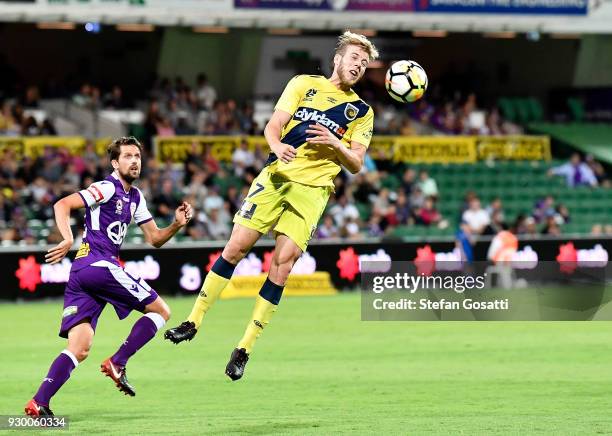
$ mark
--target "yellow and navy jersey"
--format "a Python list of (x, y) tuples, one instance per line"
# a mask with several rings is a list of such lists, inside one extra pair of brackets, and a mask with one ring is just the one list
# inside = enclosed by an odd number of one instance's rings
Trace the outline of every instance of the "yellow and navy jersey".
[(341, 169), (340, 162), (331, 146), (307, 143), (306, 138), (313, 135), (305, 133), (310, 125), (317, 123), (326, 127), (340, 139), (348, 149), (352, 140), (369, 147), (373, 129), (373, 110), (351, 90), (343, 91), (339, 89), (323, 76), (299, 75), (290, 80), (274, 108), (291, 114), (292, 118), (282, 131), (281, 141), (294, 147), (298, 151), (295, 159), (288, 163), (280, 162), (272, 152), (266, 164), (269, 172), (282, 176), (288, 180), (311, 186), (333, 186), (333, 180)]

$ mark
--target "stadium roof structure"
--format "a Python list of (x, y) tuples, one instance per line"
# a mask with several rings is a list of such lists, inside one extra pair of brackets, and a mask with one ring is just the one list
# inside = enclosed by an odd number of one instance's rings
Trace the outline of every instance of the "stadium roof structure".
[[(585, 1), (589, 1), (587, 15), (521, 14), (509, 14), (398, 12), (349, 11), (248, 8), (238, 8), (234, 5), (244, 0), (39, 0), (31, 3), (4, 2), (0, 0), (0, 22), (52, 22), (118, 24), (148, 24), (156, 26), (173, 26), (198, 27), (203, 29), (236, 28), (291, 29), (311, 31), (335, 31), (349, 28), (375, 31), (416, 31), (433, 32), (429, 36), (436, 36), (436, 32), (536, 32), (564, 35), (579, 34), (612, 34), (612, 0), (523, 0), (519, 3), (527, 5), (536, 1), (540, 4), (550, 3), (572, 5)], [(477, 2), (477, 0), (452, 0), (462, 4)], [(478, 0), (484, 4), (488, 0)]]

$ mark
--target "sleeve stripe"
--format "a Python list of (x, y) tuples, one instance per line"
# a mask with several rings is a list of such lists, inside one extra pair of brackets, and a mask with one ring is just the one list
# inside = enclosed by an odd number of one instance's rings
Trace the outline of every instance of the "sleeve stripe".
[[(97, 202), (100, 202), (104, 197), (101, 191), (96, 186), (92, 184), (88, 189), (89, 190), (91, 189), (97, 191), (94, 193), (93, 191), (92, 194)], [(97, 196), (96, 194), (97, 192)]]

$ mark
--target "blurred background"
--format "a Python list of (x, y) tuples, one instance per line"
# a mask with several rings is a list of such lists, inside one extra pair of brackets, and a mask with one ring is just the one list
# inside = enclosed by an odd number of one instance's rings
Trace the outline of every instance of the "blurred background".
[[(177, 280), (191, 277), (181, 291), (196, 291), (195, 271), (181, 269), (187, 259), (162, 257), (191, 248), (199, 278), (231, 233), (231, 219), (270, 152), (261, 133), (286, 82), (296, 74), (329, 74), (334, 44), (339, 33), (347, 28), (372, 38), (382, 57), (371, 64), (356, 92), (375, 109), (375, 133), (363, 171), (354, 176), (342, 171), (309, 250), (315, 265), (304, 269), (330, 272), (334, 288), (354, 286), (361, 256), (413, 260), (427, 246), (431, 256), (448, 255), (451, 259), (486, 260), (491, 240), (504, 230), (517, 237), (516, 260), (605, 259), (612, 246), (612, 1), (562, 0), (503, 1), (303, 0), (35, 0), (0, 2), (0, 244), (13, 272), (30, 251), (40, 276), (35, 286), (10, 273), (16, 291), (7, 297), (31, 293), (41, 284), (49, 283), (49, 293), (58, 293), (70, 261), (55, 275), (39, 266), (45, 247), (62, 239), (54, 225), (52, 206), (56, 200), (107, 176), (110, 166), (104, 150), (113, 136), (134, 135), (146, 146), (142, 176), (138, 183), (159, 226), (167, 224), (181, 200), (190, 201), (196, 209), (195, 218), (170, 244), (175, 248), (150, 253), (171, 271), (156, 287), (175, 289)], [(421, 63), (429, 77), (429, 89), (422, 100), (405, 106), (394, 102), (384, 90), (384, 75), (391, 62), (408, 58)], [(126, 257), (145, 263), (142, 233), (133, 225), (126, 236)], [(271, 239), (257, 249), (250, 265), (255, 272), (264, 272)], [(74, 235), (82, 233), (82, 217), (74, 216)]]

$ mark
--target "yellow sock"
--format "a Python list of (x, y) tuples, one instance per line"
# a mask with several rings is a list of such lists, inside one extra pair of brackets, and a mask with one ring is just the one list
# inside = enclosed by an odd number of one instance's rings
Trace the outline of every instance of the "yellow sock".
[(200, 327), (203, 318), (205, 314), (216, 301), (229, 282), (233, 272), (234, 266), (221, 257), (219, 258), (211, 270), (207, 275), (203, 285), (190, 314), (187, 320), (195, 323), (196, 328)]
[(255, 342), (269, 322), (273, 314), (277, 309), (284, 286), (276, 285), (267, 279), (264, 284), (260, 293), (256, 298), (255, 306), (249, 323), (242, 338), (238, 344), (238, 348), (243, 348), (250, 354), (254, 346)]

